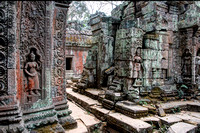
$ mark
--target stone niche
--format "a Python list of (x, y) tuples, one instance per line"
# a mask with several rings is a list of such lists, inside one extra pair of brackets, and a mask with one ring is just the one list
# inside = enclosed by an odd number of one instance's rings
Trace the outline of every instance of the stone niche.
[(66, 16), (70, 2), (38, 1), (17, 1), (13, 2), (9, 1), (1, 1), (0, 4), (0, 132), (14, 132), (12, 133), (24, 132), (24, 133), (33, 131), (38, 132), (64, 132), (64, 128), (68, 128), (76, 125), (75, 120), (70, 116), (71, 112), (68, 108), (65, 92), (65, 63), (64, 59), (65, 55), (64, 48), (65, 50), (65, 38)]

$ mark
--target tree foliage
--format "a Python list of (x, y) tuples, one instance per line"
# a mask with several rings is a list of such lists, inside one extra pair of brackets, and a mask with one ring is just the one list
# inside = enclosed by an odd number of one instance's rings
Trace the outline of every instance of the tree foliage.
[(78, 20), (85, 20), (89, 19), (90, 14), (89, 9), (88, 9), (86, 4), (85, 1), (73, 1), (70, 5), (68, 13), (68, 19), (69, 21)]

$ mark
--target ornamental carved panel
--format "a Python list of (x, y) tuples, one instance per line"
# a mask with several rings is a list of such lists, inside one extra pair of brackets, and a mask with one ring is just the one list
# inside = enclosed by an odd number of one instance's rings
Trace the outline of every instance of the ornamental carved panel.
[[(56, 17), (55, 18), (55, 25), (54, 42), (54, 46), (53, 53), (54, 53), (53, 57), (54, 63), (53, 65), (54, 67), (53, 71), (54, 75), (52, 81), (53, 79), (53, 84), (54, 88), (52, 93), (54, 98), (54, 101), (57, 102), (59, 101), (59, 99), (58, 97), (63, 97), (65, 93), (64, 94), (65, 87), (64, 89), (65, 79), (65, 59), (65, 48), (64, 43), (65, 45), (64, 37), (65, 39), (65, 34), (66, 12), (67, 14), (66, 10), (65, 10), (61, 8), (56, 8), (55, 13)], [(60, 99), (61, 101), (62, 99), (62, 98)]]
[(28, 109), (36, 102), (40, 99), (44, 99), (45, 97), (45, 89), (44, 91), (45, 77), (44, 75), (45, 71), (45, 65), (46, 57), (46, 53), (48, 53), (48, 50), (46, 50), (46, 37), (48, 32), (47, 31), (46, 22), (47, 24), (46, 18), (47, 14), (46, 13), (46, 2), (44, 1), (23, 1), (22, 3), (21, 24), (21, 28), (20, 57), (20, 61), (21, 69), (23, 72), (23, 77), (21, 95), (22, 93), (22, 103), (24, 103), (24, 110)]
[(9, 26), (8, 25), (8, 16), (7, 18), (8, 13), (8, 9), (7, 2), (3, 1), (0, 4), (0, 106), (4, 106), (10, 103), (9, 98), (7, 98), (8, 94), (8, 90), (7, 67), (7, 63), (8, 41), (8, 34), (7, 30)]

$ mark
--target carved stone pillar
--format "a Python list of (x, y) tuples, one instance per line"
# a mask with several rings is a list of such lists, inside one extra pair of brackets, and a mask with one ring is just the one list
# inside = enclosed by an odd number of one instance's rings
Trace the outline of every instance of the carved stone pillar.
[[(0, 132), (10, 132), (15, 133), (22, 132), (26, 133), (30, 131), (51, 132), (64, 132), (64, 128), (75, 122), (73, 118), (70, 115), (65, 95), (65, 84), (64, 79), (65, 75), (60, 70), (66, 67), (63, 61), (63, 57), (65, 57), (64, 49), (66, 17), (68, 5), (71, 3), (68, 1), (63, 4), (58, 3), (56, 4), (52, 1), (19, 1), (15, 2), (7, 1), (2, 1), (0, 4)], [(51, 84), (51, 79), (56, 79), (56, 84)], [(53, 94), (52, 88), (56, 88), (56, 95)], [(57, 72), (55, 75), (51, 70), (58, 70), (53, 72)], [(53, 35), (55, 35), (55, 39), (54, 41)], [(55, 61), (55, 65), (51, 65), (54, 63)]]
[(18, 87), (17, 80), (16, 59), (16, 48), (17, 50), (16, 41), (16, 14), (17, 14), (15, 6), (15, 2), (7, 1), (1, 1), (0, 4), (0, 132), (21, 132), (25, 131), (22, 124), (21, 110), (19, 105), (19, 101), (17, 95), (17, 85)]
[(52, 61), (53, 59), (52, 66), (53, 73), (52, 81), (52, 92), (53, 102), (55, 106), (55, 110), (57, 111), (57, 115), (59, 122), (64, 128), (68, 128), (70, 126), (74, 126), (76, 125), (76, 121), (70, 116), (71, 112), (68, 108), (65, 89), (66, 89), (65, 84), (66, 84), (65, 79), (65, 70), (66, 66), (65, 57), (65, 43), (66, 23), (66, 18), (68, 9), (70, 2), (68, 1), (56, 1), (55, 4), (55, 6), (53, 14), (53, 33), (54, 39), (53, 37), (52, 54), (53, 56)]

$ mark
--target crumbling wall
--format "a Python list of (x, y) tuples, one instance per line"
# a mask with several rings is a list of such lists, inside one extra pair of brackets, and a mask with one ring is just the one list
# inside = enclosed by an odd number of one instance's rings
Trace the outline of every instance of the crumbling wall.
[[(112, 100), (121, 99), (119, 100), (127, 99), (133, 101), (141, 96), (148, 96), (160, 98), (162, 97), (166, 97), (170, 100), (176, 97), (181, 85), (185, 85), (192, 90), (196, 90), (199, 83), (199, 75), (198, 77), (199, 66), (198, 62), (200, 53), (198, 40), (199, 36), (199, 2), (186, 2), (178, 1), (174, 2), (166, 1), (153, 1), (145, 2), (139, 1), (133, 2), (127, 1), (113, 9), (111, 19), (117, 21), (109, 26), (105, 27), (101, 25), (100, 20), (104, 20), (104, 16), (102, 19), (91, 17), (91, 24), (93, 31), (93, 37), (97, 38), (98, 55), (109, 55), (110, 52), (102, 49), (104, 45), (101, 37), (98, 38), (97, 35), (102, 36), (109, 35), (113, 37), (113, 55), (108, 57), (113, 59), (113, 64), (114, 72), (108, 77), (108, 89), (106, 93), (106, 99)], [(104, 77), (101, 71), (105, 68), (107, 59), (101, 56), (101, 58), (97, 58), (97, 69), (97, 74), (100, 79)], [(198, 95), (191, 92), (184, 93), (192, 97)], [(100, 80), (97, 79), (97, 85), (102, 87)], [(112, 34), (109, 34), (109, 30), (113, 32)], [(99, 29), (104, 29), (101, 33)]]
[(70, 23), (70, 25), (66, 30), (66, 35), (65, 52), (66, 53), (65, 56), (66, 58), (70, 58), (72, 63), (68, 62), (65, 63), (69, 63), (65, 65), (71, 65), (68, 67), (72, 68), (69, 70), (66, 68), (65, 67), (66, 71), (65, 75), (66, 79), (76, 78), (80, 78), (81, 74), (82, 74), (84, 65), (86, 62), (86, 58), (88, 54), (88, 50), (91, 48), (92, 40), (92, 34), (90, 30), (80, 30), (80, 27), (79, 30), (72, 27), (76, 27), (76, 23), (75, 22), (75, 26), (70, 26), (74, 23)]

